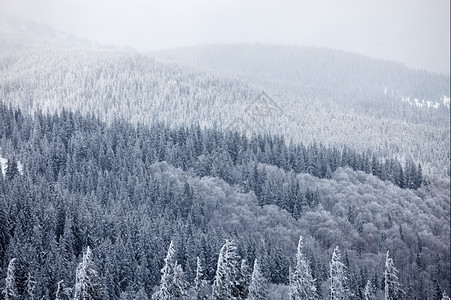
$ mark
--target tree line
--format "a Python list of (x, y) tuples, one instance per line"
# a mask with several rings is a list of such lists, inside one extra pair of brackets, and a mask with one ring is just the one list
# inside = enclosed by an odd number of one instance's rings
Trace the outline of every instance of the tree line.
[[(177, 262), (176, 251), (171, 240), (164, 262), (160, 284), (152, 296), (152, 300), (208, 300), (268, 300), (268, 282), (263, 273), (258, 258), (254, 259), (252, 271), (245, 260), (240, 257), (237, 244), (234, 240), (226, 240), (219, 253), (214, 279), (211, 286), (204, 273), (204, 268), (201, 259), (197, 256), (196, 276), (192, 285), (187, 281), (182, 266)], [(88, 246), (76, 271), (75, 284), (73, 288), (65, 286), (64, 281), (59, 281), (54, 300), (68, 299), (81, 300), (101, 300), (105, 297), (92, 255), (92, 250)], [(302, 251), (303, 241), (301, 236), (298, 243), (295, 264), (290, 270), (289, 279), (289, 300), (317, 300), (321, 299), (317, 291), (314, 278), (312, 277), (310, 263)], [(34, 282), (28, 276), (23, 277), (24, 272), (17, 263), (17, 259), (13, 257), (8, 264), (6, 282), (5, 287), (2, 292), (6, 300), (23, 299), (34, 299)], [(351, 295), (346, 267), (342, 260), (341, 253), (337, 245), (334, 250), (329, 265), (329, 291), (327, 299), (349, 299)], [(383, 278), (383, 300), (395, 300), (404, 299), (405, 294), (398, 279), (397, 270), (387, 250)], [(365, 284), (364, 299), (368, 300), (382, 298), (377, 292), (371, 279)], [(120, 299), (148, 299), (142, 287), (135, 295), (125, 292), (121, 293)], [(450, 300), (444, 291), (438, 290), (436, 298), (442, 300)]]

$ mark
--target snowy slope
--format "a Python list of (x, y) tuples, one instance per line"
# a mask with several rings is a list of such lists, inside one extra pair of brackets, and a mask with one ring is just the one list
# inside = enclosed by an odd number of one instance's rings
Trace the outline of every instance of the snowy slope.
[[(369, 60), (362, 57), (329, 50), (275, 47), (219, 47), (218, 53), (209, 50), (205, 53), (206, 62), (210, 63), (223, 53), (224, 59), (218, 59), (219, 68), (197, 68), (159, 61), (149, 56), (125, 49), (119, 49), (71, 46), (69, 42), (66, 47), (47, 47), (43, 43), (25, 51), (10, 38), (0, 38), (4, 50), (0, 51), (0, 93), (3, 102), (19, 106), (25, 111), (57, 111), (67, 109), (97, 116), (109, 123), (119, 118), (135, 123), (150, 124), (154, 122), (164, 122), (173, 126), (196, 124), (207, 127), (241, 130), (250, 133), (262, 133), (283, 134), (287, 140), (306, 143), (317, 142), (332, 145), (347, 145), (357, 150), (371, 149), (387, 157), (411, 157), (425, 165), (424, 171), (444, 174), (449, 160), (449, 109), (435, 109), (436, 113), (423, 113), (424, 109), (400, 101), (400, 95), (414, 95), (419, 99), (431, 99), (439, 94), (441, 98), (449, 89), (443, 85), (443, 77), (410, 71), (401, 65)], [(410, 89), (404, 79), (393, 80), (388, 87), (384, 74), (392, 71), (404, 78), (411, 76), (416, 80)], [(264, 90), (271, 100), (263, 104), (258, 97)], [(383, 93), (385, 87), (397, 91), (394, 96)], [(31, 32), (28, 37), (34, 43), (37, 35)], [(274, 108), (278, 112), (276, 117), (268, 115)], [(27, 35), (22, 33), (20, 40), (27, 41)], [(189, 56), (191, 49), (183, 49)], [(371, 72), (366, 72), (366, 67), (371, 67)], [(253, 56), (257, 62), (248, 60)], [(44, 40), (52, 35), (46, 34)]]

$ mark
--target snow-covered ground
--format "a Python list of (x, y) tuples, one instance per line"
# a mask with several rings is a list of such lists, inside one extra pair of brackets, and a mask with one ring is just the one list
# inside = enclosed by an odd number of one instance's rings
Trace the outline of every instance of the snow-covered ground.
[(443, 102), (444, 106), (446, 106), (449, 110), (450, 108), (450, 100), (451, 98), (449, 97), (443, 96)]
[(404, 102), (409, 104), (413, 106), (438, 109), (441, 105), (442, 105), (450, 109), (450, 98), (446, 96), (443, 96), (442, 101), (442, 103), (435, 101), (428, 100), (415, 98), (407, 97), (403, 97), (400, 99)]

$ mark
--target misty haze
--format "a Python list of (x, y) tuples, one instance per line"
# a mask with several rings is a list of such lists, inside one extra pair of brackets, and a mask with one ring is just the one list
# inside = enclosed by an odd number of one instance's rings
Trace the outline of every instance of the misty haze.
[(450, 2), (443, 0), (321, 1), (267, 0), (113, 1), (0, 0), (0, 300), (38, 299), (67, 300), (109, 299), (116, 300), (298, 300), (341, 299), (384, 300), (419, 299), (449, 300), (451, 275), (450, 222)]

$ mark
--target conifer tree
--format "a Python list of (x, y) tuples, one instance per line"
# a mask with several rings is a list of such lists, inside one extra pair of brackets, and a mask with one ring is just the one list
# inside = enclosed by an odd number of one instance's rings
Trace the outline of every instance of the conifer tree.
[(185, 274), (181, 266), (182, 265), (176, 264), (174, 275), (173, 283), (174, 287), (173, 292), (174, 290), (174, 299), (179, 299), (181, 300), (188, 299), (188, 294), (187, 290), (188, 288), (188, 284), (185, 278)]
[(330, 300), (335, 300), (348, 299), (348, 290), (346, 286), (347, 277), (346, 273), (346, 269), (345, 265), (341, 262), (341, 255), (338, 246), (336, 246), (333, 252), (332, 257), (330, 264)]
[[(9, 225), (9, 219), (8, 215), (5, 210), (1, 209), (0, 210), (0, 264), (4, 265), (3, 264), (3, 259), (5, 258), (4, 254), (6, 253), (8, 242), (9, 244), (10, 235), (9, 230), (10, 232)], [(1, 190), (1, 182), (3, 179), (0, 169), (0, 192)]]
[(76, 272), (76, 281), (74, 289), (74, 300), (93, 300), (102, 299), (100, 280), (96, 271), (94, 263), (92, 259), (92, 252), (89, 246), (88, 246), (83, 256), (82, 260), (78, 266)]
[(221, 249), (218, 260), (217, 269), (212, 289), (212, 296), (214, 300), (241, 300), (239, 287), (240, 269), (239, 262), (241, 261), (237, 251), (237, 247), (234, 240), (227, 240)]
[(17, 161), (15, 157), (12, 158), (12, 159), (8, 161), (7, 168), (6, 167), (5, 177), (9, 180), (11, 180), (19, 174)]
[(402, 298), (403, 292), (400, 285), (399, 280), (397, 275), (398, 271), (394, 265), (393, 259), (389, 257), (389, 251), (387, 251), (385, 265), (384, 277), (385, 289), (385, 293), (384, 300), (398, 300)]
[(197, 257), (197, 261), (196, 276), (194, 281), (195, 287), (194, 286), (195, 294), (195, 299), (198, 300), (206, 300), (208, 299), (207, 292), (207, 284), (208, 286), (207, 280), (205, 280), (204, 268), (199, 257)]
[(17, 259), (13, 257), (8, 264), (6, 281), (4, 290), (2, 292), (4, 295), (4, 299), (7, 300), (14, 300), (19, 299), (19, 296), (17, 288), (15, 275), (16, 269), (16, 263)]
[(63, 297), (64, 293), (64, 281), (62, 280), (57, 283), (57, 289), (55, 297), (55, 300), (62, 300), (64, 296)]
[(227, 249), (229, 241), (227, 239), (226, 242), (221, 249), (218, 257), (217, 268), (212, 288), (212, 295), (213, 299), (218, 300), (227, 299), (231, 297), (231, 293), (229, 285), (229, 275), (227, 271), (226, 263), (225, 258)]
[(241, 262), (240, 269), (239, 277), (237, 281), (238, 297), (241, 299), (245, 299), (248, 297), (250, 281), (250, 276), (251, 276), (250, 272), (249, 267), (246, 260), (244, 258)]
[(267, 283), (267, 282), (262, 273), (258, 259), (255, 259), (250, 283), (249, 290), (248, 300), (265, 300), (268, 298)]
[(161, 271), (162, 274), (160, 287), (158, 291), (152, 296), (152, 299), (157, 300), (173, 300), (178, 299), (182, 300), (188, 298), (187, 291), (187, 285), (182, 268), (177, 262), (175, 256), (175, 251), (173, 246), (173, 242), (171, 240), (165, 260), (165, 264)]
[(69, 299), (69, 294), (70, 296), (71, 292), (72, 289), (65, 286), (64, 281), (65, 280), (61, 280), (57, 283), (57, 287), (56, 296), (55, 300), (64, 300)]
[(34, 299), (34, 297), (36, 286), (36, 282), (33, 278), (31, 274), (28, 272), (26, 275), (26, 294), (29, 299)]
[(296, 266), (294, 270), (290, 275), (290, 285), (289, 289), (290, 293), (290, 300), (298, 300), (305, 299), (309, 300), (318, 299), (317, 288), (316, 290), (315, 280), (312, 276), (311, 271), (308, 260), (302, 252), (303, 240), (302, 236), (300, 236), (297, 249), (296, 260)]
[(375, 288), (373, 284), (369, 278), (365, 286), (364, 293), (364, 300), (375, 300)]

